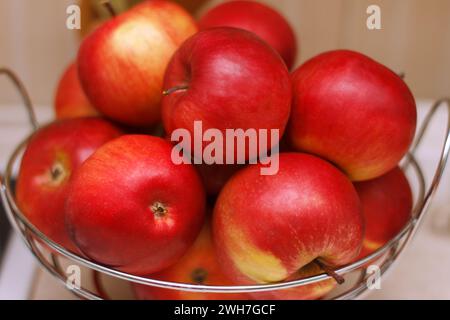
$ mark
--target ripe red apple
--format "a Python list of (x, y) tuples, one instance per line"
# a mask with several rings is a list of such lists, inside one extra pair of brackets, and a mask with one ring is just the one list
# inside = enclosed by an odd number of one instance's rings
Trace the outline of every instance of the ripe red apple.
[(279, 53), (290, 70), (293, 66), (297, 53), (297, 43), (294, 31), (287, 20), (278, 12), (270, 7), (261, 3), (254, 1), (228, 1), (213, 8), (204, 15), (199, 22), (200, 29), (203, 30), (214, 27), (222, 27), (226, 26), (244, 29), (253, 32), (270, 45)]
[(308, 61), (293, 73), (292, 77), (294, 94), (294, 99), (290, 122), (289, 135), (292, 145), (298, 150), (314, 154), (331, 161), (347, 173), (352, 180), (357, 181), (373, 179), (386, 173), (395, 167), (407, 151), (414, 137), (416, 125), (416, 105), (412, 94), (402, 79), (389, 69), (368, 57), (356, 52), (344, 50), (338, 50), (321, 54)]
[[(312, 284), (286, 289), (251, 293), (251, 297), (258, 300), (314, 300), (322, 298), (332, 291), (338, 285), (334, 279), (328, 279)], [(314, 263), (310, 263), (302, 268), (287, 280), (301, 279), (312, 276), (318, 275), (323, 273), (320, 267)]]
[(208, 195), (214, 196), (220, 193), (221, 190), (228, 180), (239, 170), (243, 168), (243, 166), (235, 165), (219, 165), (215, 164), (211, 165), (203, 164), (196, 166), (197, 170), (199, 173), (203, 183), (206, 191)]
[(40, 129), (31, 139), (23, 156), (17, 181), (16, 194), (17, 202), (20, 209), (30, 221), (34, 225), (52, 240), (74, 252), (75, 248), (69, 238), (65, 228), (64, 219), (64, 205), (68, 192), (69, 182), (72, 176), (86, 159), (99, 147), (110, 140), (119, 136), (121, 132), (107, 121), (97, 118), (77, 118), (58, 121)]
[(65, 71), (60, 80), (56, 92), (54, 106), (57, 119), (61, 119), (94, 116), (99, 115), (99, 113), (90, 103), (83, 90), (79, 81), (76, 63), (72, 63)]
[(74, 242), (85, 255), (98, 262), (129, 273), (145, 275), (160, 271), (176, 262), (187, 250), (195, 240), (203, 224), (205, 205), (205, 194), (200, 178), (192, 165), (175, 165), (171, 158), (172, 145), (161, 138), (142, 135), (126, 135), (112, 141), (96, 151), (83, 165), (73, 178), (66, 205), (66, 220), (70, 236)]
[[(349, 263), (358, 255), (362, 244), (364, 229), (364, 223), (359, 200), (353, 185), (346, 176), (333, 166), (325, 161), (310, 155), (295, 153), (281, 153), (279, 160), (280, 169), (277, 175), (269, 176), (260, 175), (260, 165), (251, 165), (235, 174), (221, 192), (214, 208), (213, 221), (214, 238), (220, 263), (224, 271), (237, 283), (268, 283), (281, 281), (295, 277), (298, 271), (313, 262), (332, 267)], [(284, 293), (281, 291), (273, 291), (274, 295)]]
[[(203, 130), (218, 129), (225, 136), (225, 129), (268, 129), (277, 129), (281, 138), (289, 117), (291, 101), (291, 86), (288, 71), (282, 60), (276, 52), (256, 36), (248, 31), (227, 27), (210, 29), (198, 33), (185, 42), (174, 55), (167, 69), (164, 85), (167, 95), (163, 99), (163, 124), (169, 136), (177, 129), (187, 129), (194, 138), (194, 121), (201, 121)], [(194, 152), (195, 158), (203, 156)], [(275, 145), (278, 141), (269, 142)]]
[(183, 41), (197, 31), (195, 21), (184, 9), (172, 2), (157, 0), (147, 0), (102, 25), (83, 41), (78, 56), (79, 74), (82, 85), (92, 104), (104, 114), (113, 119), (125, 124), (139, 126), (150, 126), (156, 124), (160, 119), (160, 104), (164, 73), (171, 56)]
[[(211, 230), (208, 223), (206, 224), (194, 244), (189, 250), (176, 264), (161, 272), (151, 275), (151, 279), (181, 283), (205, 285), (228, 286), (233, 284), (222, 272), (216, 259), (212, 239)], [(189, 292), (177, 290), (164, 289), (150, 286), (136, 284), (132, 286), (139, 300), (226, 300), (242, 300), (249, 299), (249, 296), (245, 294), (226, 294), (202, 292)]]
[(360, 258), (367, 256), (383, 246), (397, 235), (405, 226), (411, 218), (413, 202), (411, 189), (407, 179), (400, 168), (398, 166), (386, 174), (373, 180), (355, 183), (355, 187), (361, 200), (364, 215), (366, 222), (366, 230)]

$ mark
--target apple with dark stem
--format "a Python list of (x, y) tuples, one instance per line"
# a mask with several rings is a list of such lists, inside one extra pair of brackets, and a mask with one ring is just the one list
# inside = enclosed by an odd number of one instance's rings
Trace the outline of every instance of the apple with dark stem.
[(116, 16), (99, 27), (82, 42), (78, 55), (78, 67), (80, 79), (83, 87), (92, 104), (102, 113), (112, 119), (127, 125), (141, 126), (146, 127), (155, 125), (161, 118), (160, 104), (164, 73), (171, 57), (182, 42), (197, 31), (196, 23), (190, 15), (181, 7), (173, 2), (160, 0), (146, 0), (122, 14)]
[(72, 181), (66, 204), (66, 224), (72, 240), (85, 255), (93, 260), (121, 271), (142, 275), (146, 275), (163, 270), (176, 262), (190, 247), (199, 233), (204, 220), (205, 210), (205, 193), (199, 177), (194, 167), (188, 164), (176, 165), (171, 158), (172, 144), (160, 138), (142, 135), (125, 135), (108, 143), (96, 151), (77, 172)]
[(386, 173), (396, 166), (408, 150), (415, 134), (417, 113), (414, 98), (404, 81), (396, 74), (381, 64), (360, 53), (346, 50), (337, 50), (320, 54), (305, 63), (292, 74), (294, 97), (288, 133), (291, 144), (296, 150), (314, 154), (332, 162), (345, 172), (354, 181), (370, 180)]
[(71, 178), (81, 165), (94, 151), (107, 142), (119, 136), (121, 131), (106, 121), (99, 118), (79, 118), (58, 121), (40, 129), (30, 140), (23, 156), (17, 180), (16, 194), (17, 204), (28, 220), (53, 241), (72, 251), (77, 251), (70, 240), (65, 228), (64, 217), (64, 207)]
[(243, 29), (254, 33), (274, 48), (281, 56), (290, 70), (293, 66), (297, 55), (297, 42), (294, 31), (287, 20), (278, 12), (272, 8), (264, 4), (253, 1), (228, 1), (214, 7), (204, 14), (199, 23), (200, 30), (216, 27), (233, 27)]
[[(192, 137), (196, 137), (195, 123), (200, 122), (205, 131), (210, 129), (219, 130), (225, 138), (227, 129), (258, 130), (262, 129), (279, 131), (279, 138), (283, 135), (289, 117), (291, 102), (291, 85), (288, 71), (282, 60), (276, 52), (254, 34), (240, 29), (224, 27), (205, 30), (198, 33), (186, 41), (174, 55), (167, 69), (164, 83), (163, 114), (163, 121), (166, 131), (169, 136), (177, 129), (187, 130)], [(224, 147), (223, 164), (229, 155)], [(194, 150), (193, 156), (197, 158), (203, 157)], [(239, 151), (249, 157), (248, 149)], [(267, 145), (275, 145), (279, 141), (269, 141)]]
[(224, 271), (237, 283), (271, 283), (289, 279), (305, 266), (314, 263), (342, 284), (343, 278), (332, 271), (335, 267), (349, 263), (359, 254), (362, 244), (364, 232), (364, 222), (357, 193), (349, 179), (335, 167), (323, 160), (310, 155), (293, 153), (281, 153), (279, 159), (279, 173), (272, 176), (260, 176), (260, 165), (251, 165), (235, 174), (221, 192), (214, 208), (213, 221), (214, 238), (220, 263)]
[[(250, 293), (251, 297), (258, 300), (316, 300), (322, 298), (332, 291), (337, 286), (337, 282), (333, 279), (327, 279), (315, 283), (286, 289), (267, 291)], [(296, 280), (318, 275), (323, 273), (323, 269), (317, 264), (313, 262), (303, 267), (286, 280)]]

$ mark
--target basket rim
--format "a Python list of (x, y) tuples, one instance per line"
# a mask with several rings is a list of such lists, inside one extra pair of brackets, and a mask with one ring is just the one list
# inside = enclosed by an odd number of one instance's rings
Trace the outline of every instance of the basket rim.
[[(405, 241), (397, 252), (393, 254), (393, 258), (383, 262), (381, 267), (382, 275), (386, 272), (408, 244), (417, 230), (431, 202), (433, 196), (437, 190), (448, 160), (450, 151), (450, 99), (444, 98), (436, 102), (431, 108), (418, 132), (416, 140), (406, 158), (406, 167), (412, 164), (418, 178), (419, 186), (418, 196), (411, 215), (411, 219), (397, 235), (382, 247), (366, 257), (335, 270), (337, 274), (341, 275), (349, 273), (358, 269), (370, 262), (380, 257), (391, 249), (398, 249), (398, 245), (405, 236)], [(124, 280), (140, 284), (168, 289), (197, 292), (237, 293), (259, 292), (286, 289), (311, 284), (332, 278), (325, 274), (311, 276), (300, 279), (276, 283), (247, 285), (225, 286), (202, 285), (190, 284), (158, 280), (131, 274), (113, 269), (84, 258), (68, 251), (51, 240), (33, 225), (28, 220), (19, 209), (14, 198), (11, 185), (14, 166), (18, 160), (21, 153), (32, 135), (30, 135), (17, 146), (9, 159), (4, 179), (0, 177), (0, 194), (9, 219), (13, 226), (20, 234), (29, 248), (41, 264), (56, 277), (61, 276), (60, 280), (64, 281), (60, 273), (42, 261), (43, 257), (33, 250), (39, 250), (32, 244), (37, 238), (51, 249), (69, 260), (74, 261), (90, 269)], [(448, 110), (447, 127), (445, 141), (431, 185), (426, 189), (423, 172), (415, 157), (415, 153), (420, 144), (432, 118), (441, 105), (446, 105)], [(364, 281), (340, 297), (356, 297), (366, 290)], [(79, 295), (90, 298), (96, 298), (97, 296), (84, 289), (73, 290)]]
[[(22, 151), (26, 146), (31, 136), (29, 136), (17, 146), (8, 162), (3, 190), (5, 196), (4, 203), (9, 209), (16, 219), (15, 223), (19, 222), (23, 224), (26, 230), (19, 229), (23, 236), (27, 236), (25, 232), (30, 232), (34, 237), (42, 242), (49, 248), (55, 251), (67, 259), (78, 263), (88, 268), (108, 275), (139, 284), (155, 286), (168, 289), (174, 289), (198, 292), (202, 291), (223, 293), (256, 292), (286, 289), (294, 287), (307, 285), (327, 280), (332, 278), (325, 273), (317, 275), (305, 277), (300, 279), (275, 283), (248, 285), (218, 286), (212, 285), (201, 285), (159, 280), (132, 274), (116, 270), (80, 256), (67, 250), (50, 239), (31, 223), (18, 207), (13, 196), (12, 183), (13, 169)], [(352, 272), (372, 261), (381, 257), (400, 242), (404, 236), (416, 226), (419, 217), (423, 212), (420, 211), (424, 198), (425, 192), (425, 181), (422, 169), (415, 158), (413, 154), (407, 154), (407, 165), (411, 164), (419, 183), (418, 197), (411, 213), (411, 218), (401, 231), (393, 238), (383, 246), (371, 254), (350, 264), (337, 268), (335, 272), (342, 275)]]

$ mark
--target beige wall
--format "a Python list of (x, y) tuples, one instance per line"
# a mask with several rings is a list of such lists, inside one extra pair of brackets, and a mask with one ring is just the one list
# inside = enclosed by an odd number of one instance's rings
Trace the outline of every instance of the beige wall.
[[(66, 18), (66, 9), (69, 4), (77, 2), (73, 0), (0, 0), (0, 64), (13, 68), (21, 77), (29, 89), (33, 100), (38, 104), (49, 104), (53, 99), (53, 90), (59, 74), (67, 63), (76, 56), (77, 40), (77, 32), (68, 30), (65, 26)], [(0, 104), (17, 101), (17, 95), (7, 81), (1, 76), (0, 81)]]
[[(411, 87), (417, 98), (434, 98), (442, 96), (450, 96), (450, 0), (260, 0), (281, 10), (287, 17), (296, 30), (301, 44), (301, 50), (298, 62), (302, 62), (311, 57), (323, 51), (341, 48), (357, 50), (369, 55), (396, 71), (406, 72), (406, 81)], [(381, 6), (382, 30), (369, 31), (366, 26), (366, 9), (371, 3)], [(212, 0), (206, 7), (211, 6), (222, 1)]]
[[(285, 14), (297, 31), (301, 43), (300, 62), (320, 52), (337, 48), (347, 48), (362, 51), (387, 65), (396, 71), (406, 73), (406, 79), (417, 98), (435, 98), (446, 95), (450, 97), (450, 0), (264, 0), (260, 0), (279, 9)], [(33, 99), (38, 103), (51, 103), (55, 84), (62, 69), (76, 54), (77, 41), (76, 32), (65, 29), (65, 7), (77, 0), (0, 0), (0, 63), (12, 67), (18, 71), (30, 89)], [(382, 10), (382, 31), (369, 31), (366, 27), (366, 9), (369, 4), (379, 4)], [(9, 102), (15, 98), (5, 81), (0, 79), (0, 103)], [(219, 1), (212, 0), (203, 10)]]

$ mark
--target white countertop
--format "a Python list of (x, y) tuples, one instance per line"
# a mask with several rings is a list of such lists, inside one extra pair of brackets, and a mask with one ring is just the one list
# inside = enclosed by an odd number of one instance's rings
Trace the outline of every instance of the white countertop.
[[(381, 290), (370, 292), (366, 298), (375, 299), (450, 299), (450, 212), (449, 208), (450, 190), (450, 171), (446, 170), (439, 190), (428, 215), (411, 245), (407, 248), (390, 274), (381, 281)], [(26, 115), (19, 107), (5, 106), (0, 106), (0, 169), (2, 173), (7, 160), (15, 145), (31, 131)], [(417, 158), (423, 169), (428, 183), (433, 175), (442, 144), (446, 118), (446, 111), (444, 107), (432, 123), (431, 130), (426, 136), (420, 149)], [(30, 270), (35, 267), (31, 263), (31, 255), (27, 253), (23, 244), (19, 243), (15, 240), (14, 250), (10, 250), (7, 258), (10, 272), (7, 282), (0, 273), (0, 297), (21, 297), (24, 291), (17, 290), (13, 293), (15, 284), (22, 275), (15, 271), (14, 263), (18, 263)], [(33, 294), (34, 299), (40, 297), (49, 298), (68, 297), (63, 288), (59, 287), (61, 291), (57, 290), (53, 280), (48, 275), (44, 276), (40, 272), (35, 284), (35, 290), (41, 294)], [(41, 124), (52, 118), (52, 110), (47, 107), (37, 107), (37, 115)], [(420, 122), (432, 101), (420, 101), (418, 105)]]
[[(23, 105), (12, 106), (14, 105), (0, 105), (0, 173), (4, 172), (8, 158), (11, 154), (16, 146), (32, 132), (32, 127), (28, 120), (28, 116)], [(53, 110), (47, 106), (36, 106), (36, 115), (40, 124), (44, 124), (47, 123), (53, 119)]]
[[(11, 232), (11, 236), (0, 267), (0, 299), (24, 299), (28, 298), (35, 271), (37, 265), (32, 255), (28, 250), (18, 235)], [(19, 105), (15, 106), (0, 105), (0, 175), (3, 175), (8, 160), (16, 145), (29, 135), (32, 131), (31, 126), (28, 122), (28, 117), (23, 106)], [(37, 117), (40, 123), (45, 123), (51, 120), (53, 116), (53, 111), (48, 107), (36, 107)]]

